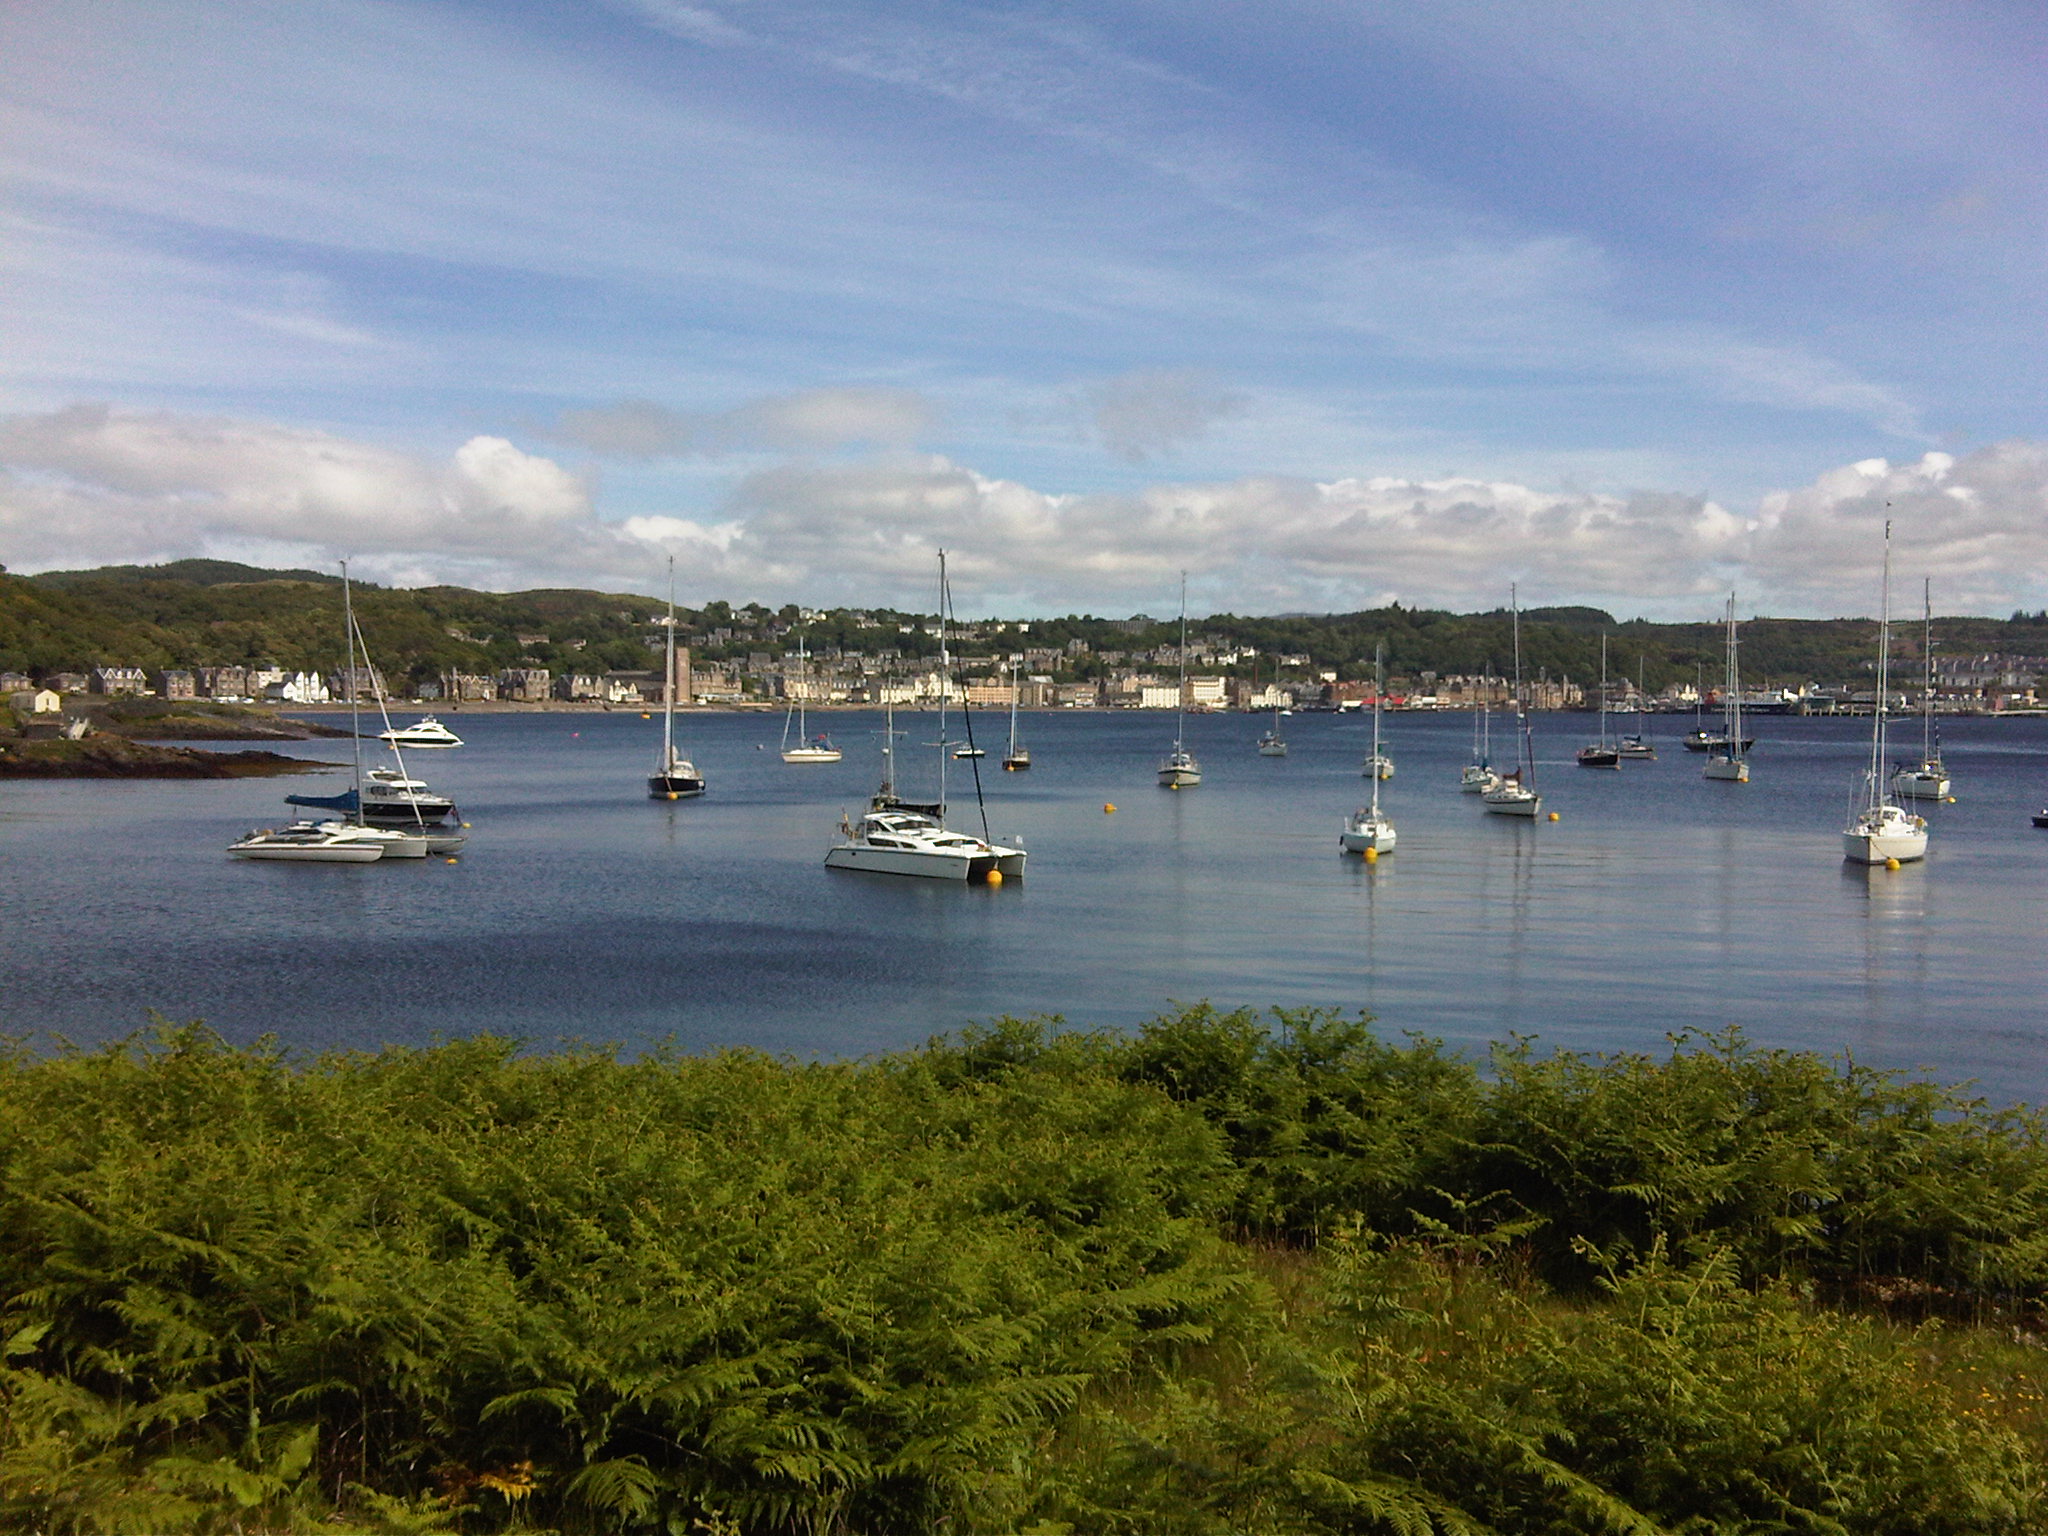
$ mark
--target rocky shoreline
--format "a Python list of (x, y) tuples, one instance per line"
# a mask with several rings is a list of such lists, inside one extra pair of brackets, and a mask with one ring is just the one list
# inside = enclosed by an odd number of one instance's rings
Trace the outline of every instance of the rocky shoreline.
[(234, 779), (304, 773), (330, 768), (332, 764), (294, 758), (261, 749), (224, 753), (139, 743), (108, 735), (93, 735), (80, 740), (24, 740), (0, 742), (0, 779), (87, 778), (110, 779)]

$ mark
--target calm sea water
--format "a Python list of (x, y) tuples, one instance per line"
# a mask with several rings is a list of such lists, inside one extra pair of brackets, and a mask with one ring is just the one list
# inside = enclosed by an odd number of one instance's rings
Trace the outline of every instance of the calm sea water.
[[(1365, 797), (1369, 717), (1295, 716), (1286, 760), (1254, 754), (1266, 717), (1196, 716), (1187, 726), (1207, 782), (1177, 794), (1152, 783), (1173, 719), (1156, 713), (1037, 715), (1026, 722), (1036, 766), (1022, 776), (982, 763), (989, 830), (1031, 849), (1030, 878), (995, 889), (829, 872), (820, 864), (843, 810), (858, 811), (878, 776), (880, 716), (828, 716), (844, 763), (787, 767), (776, 757), (779, 718), (690, 715), (681, 732), (712, 793), (673, 805), (643, 798), (660, 723), (620, 714), (454, 716), (467, 747), (408, 758), (474, 825), (461, 861), (301, 867), (235, 862), (221, 850), (248, 826), (281, 821), (288, 782), (0, 784), (0, 1025), (94, 1041), (129, 1031), (153, 1008), (245, 1039), (268, 1030), (309, 1051), (494, 1029), (526, 1036), (847, 1056), (902, 1046), (973, 1020), (1045, 1011), (1084, 1024), (1130, 1026), (1175, 1001), (1335, 1006), (1474, 1048), (1517, 1031), (1576, 1048), (1660, 1048), (1667, 1032), (1739, 1023), (1756, 1039), (1978, 1079), (1993, 1098), (2048, 1101), (2048, 837), (2027, 819), (2048, 797), (2048, 721), (1959, 721), (1944, 731), (1959, 803), (1930, 808), (1935, 843), (1927, 863), (1888, 873), (1845, 866), (1838, 837), (1867, 746), (1867, 725), (1845, 720), (1760, 719), (1752, 784), (1708, 784), (1676, 740), (1691, 718), (1653, 720), (1663, 759), (1602, 774), (1571, 765), (1586, 716), (1538, 719), (1539, 782), (1557, 824), (1488, 817), (1455, 784), (1471, 745), (1469, 716), (1388, 717), (1397, 774), (1382, 793), (1400, 828), (1400, 850), (1372, 867), (1338, 852), (1341, 818)], [(898, 785), (925, 793), (934, 773), (931, 717), (908, 715)], [(979, 830), (967, 765), (955, 764), (955, 823)], [(303, 754), (346, 758), (346, 742), (317, 742)]]

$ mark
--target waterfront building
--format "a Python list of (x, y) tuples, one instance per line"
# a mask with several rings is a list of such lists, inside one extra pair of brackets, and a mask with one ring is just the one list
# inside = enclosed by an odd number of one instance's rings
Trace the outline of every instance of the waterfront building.
[(551, 674), (548, 668), (507, 668), (500, 671), (498, 678), (498, 699), (521, 702), (545, 702), (550, 694)]
[(105, 696), (142, 696), (149, 692), (146, 676), (139, 667), (105, 666), (95, 669), (91, 676), (91, 692)]

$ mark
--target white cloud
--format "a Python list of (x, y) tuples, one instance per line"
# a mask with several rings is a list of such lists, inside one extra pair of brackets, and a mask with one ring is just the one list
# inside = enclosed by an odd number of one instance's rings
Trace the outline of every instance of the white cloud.
[(603, 520), (581, 478), (501, 437), (475, 436), (438, 462), (304, 428), (87, 406), (0, 419), (0, 558), (19, 570), (208, 554), (278, 564), (317, 564), (351, 554), (364, 574), (392, 581), (647, 588), (665, 553), (675, 553), (692, 597), (918, 605), (928, 602), (933, 550), (948, 547), (964, 602), (1011, 613), (1156, 606), (1186, 567), (1202, 605), (1246, 611), (1351, 609), (1386, 600), (1466, 609), (1495, 606), (1513, 579), (1531, 602), (1590, 601), (1633, 616), (1699, 617), (1732, 585), (1748, 611), (1822, 615), (1874, 609), (1882, 521), (1893, 518), (1901, 584), (1927, 572), (1946, 611), (1999, 611), (2048, 603), (2048, 443), (2010, 442), (1960, 458), (1931, 453), (1908, 465), (1874, 459), (1834, 469), (1745, 513), (1693, 494), (1553, 491), (1475, 478), (1253, 476), (1151, 485), (1129, 494), (1062, 495), (981, 473), (941, 455), (896, 452), (855, 462), (788, 463), (748, 474), (706, 512)]

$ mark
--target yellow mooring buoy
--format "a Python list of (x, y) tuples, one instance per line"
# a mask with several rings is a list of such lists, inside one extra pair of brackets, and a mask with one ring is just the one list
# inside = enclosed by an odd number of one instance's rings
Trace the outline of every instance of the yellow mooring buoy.
[(458, 861), (455, 857), (449, 857), (444, 861), (449, 865), (455, 865)]
[(678, 799), (678, 794), (672, 790), (666, 793), (666, 798), (670, 801), (674, 801)]
[(1103, 810), (1105, 814), (1114, 814), (1117, 808), (1113, 803), (1104, 803)]
[(1548, 820), (1552, 822), (1558, 822), (1560, 819), (1560, 813), (1553, 811), (1548, 813)]
[(1896, 871), (1901, 868), (1900, 861), (1894, 857), (1888, 857), (1885, 861), (1885, 866), (1887, 870)]
[(1364, 860), (1369, 864), (1373, 864), (1377, 862), (1379, 855), (1378, 849), (1369, 847), (1363, 851)]
[(986, 876), (986, 883), (991, 886), (1000, 886), (1005, 879), (1000, 869), (991, 869)]

